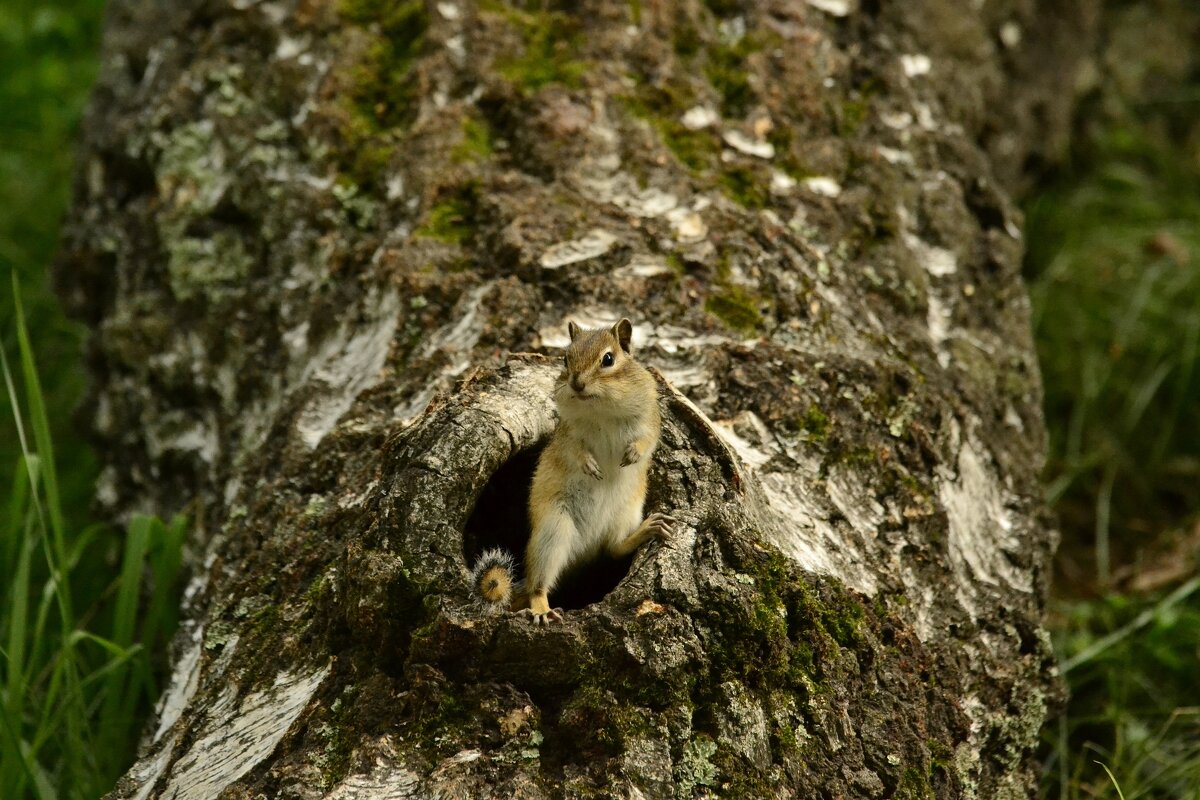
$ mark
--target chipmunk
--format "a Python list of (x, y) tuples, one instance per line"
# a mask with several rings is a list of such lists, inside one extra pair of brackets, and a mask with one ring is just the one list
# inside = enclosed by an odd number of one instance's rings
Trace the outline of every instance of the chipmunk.
[(524, 581), (514, 580), (512, 557), (500, 549), (489, 549), (480, 556), (471, 574), (477, 590), (486, 602), (526, 614), (538, 625), (562, 620), (562, 609), (550, 609), (548, 595), (561, 575), (571, 566), (593, 560), (603, 551), (614, 557), (628, 555), (650, 539), (670, 536), (675, 519), (658, 512), (642, 518), (650, 459), (659, 441), (661, 423), (655, 378), (631, 356), (632, 324), (624, 318), (610, 329), (586, 330), (569, 322), (570, 342), (553, 396), (561, 418), (552, 438), (540, 456), (533, 480), (529, 505), (531, 534), (526, 551)]

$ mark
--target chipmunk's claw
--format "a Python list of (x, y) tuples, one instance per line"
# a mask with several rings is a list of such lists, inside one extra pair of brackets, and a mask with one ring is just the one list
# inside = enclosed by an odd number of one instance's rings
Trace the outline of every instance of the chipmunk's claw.
[(563, 609), (559, 608), (549, 609), (544, 612), (536, 612), (529, 608), (525, 608), (516, 613), (531, 619), (534, 626), (547, 626), (554, 622), (563, 622)]
[(598, 463), (592, 454), (588, 453), (585, 457), (583, 467), (585, 473), (597, 480), (603, 479), (603, 473), (600, 468)]
[(621, 464), (622, 468), (636, 463), (641, 460), (642, 454), (636, 443), (630, 443), (626, 449)]
[(666, 514), (655, 512), (648, 516), (643, 523), (647, 531), (656, 538), (661, 541), (671, 537), (674, 533), (674, 527), (678, 520)]

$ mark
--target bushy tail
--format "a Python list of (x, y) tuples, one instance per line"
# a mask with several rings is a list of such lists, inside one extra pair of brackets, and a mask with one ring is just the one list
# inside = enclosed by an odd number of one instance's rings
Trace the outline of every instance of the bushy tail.
[(491, 548), (482, 552), (471, 571), (472, 584), (479, 598), (484, 604), (498, 610), (507, 610), (512, 602), (516, 579), (514, 575), (514, 559), (509, 553), (499, 548)]

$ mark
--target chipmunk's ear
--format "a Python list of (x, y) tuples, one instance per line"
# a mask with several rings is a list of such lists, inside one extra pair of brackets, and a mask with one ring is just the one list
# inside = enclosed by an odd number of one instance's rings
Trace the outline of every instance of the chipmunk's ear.
[(617, 340), (622, 350), (627, 354), (631, 352), (632, 325), (629, 319), (623, 317), (611, 330), (612, 334)]
[(568, 324), (568, 331), (570, 340), (573, 342), (578, 338), (580, 331), (579, 326), (574, 323), (569, 321)]

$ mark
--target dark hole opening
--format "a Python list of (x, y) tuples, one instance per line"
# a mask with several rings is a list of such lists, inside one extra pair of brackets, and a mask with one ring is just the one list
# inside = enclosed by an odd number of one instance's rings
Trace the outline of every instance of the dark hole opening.
[[(466, 524), (464, 534), (464, 554), (469, 566), (473, 566), (480, 553), (491, 547), (500, 547), (512, 555), (517, 565), (517, 578), (523, 577), (525, 549), (530, 535), (528, 505), (534, 471), (544, 444), (518, 453), (501, 466), (484, 487)], [(595, 561), (579, 565), (565, 574), (550, 595), (551, 606), (567, 609), (578, 609), (601, 600), (618, 585), (628, 572), (633, 560), (632, 555), (617, 560), (602, 554)]]

